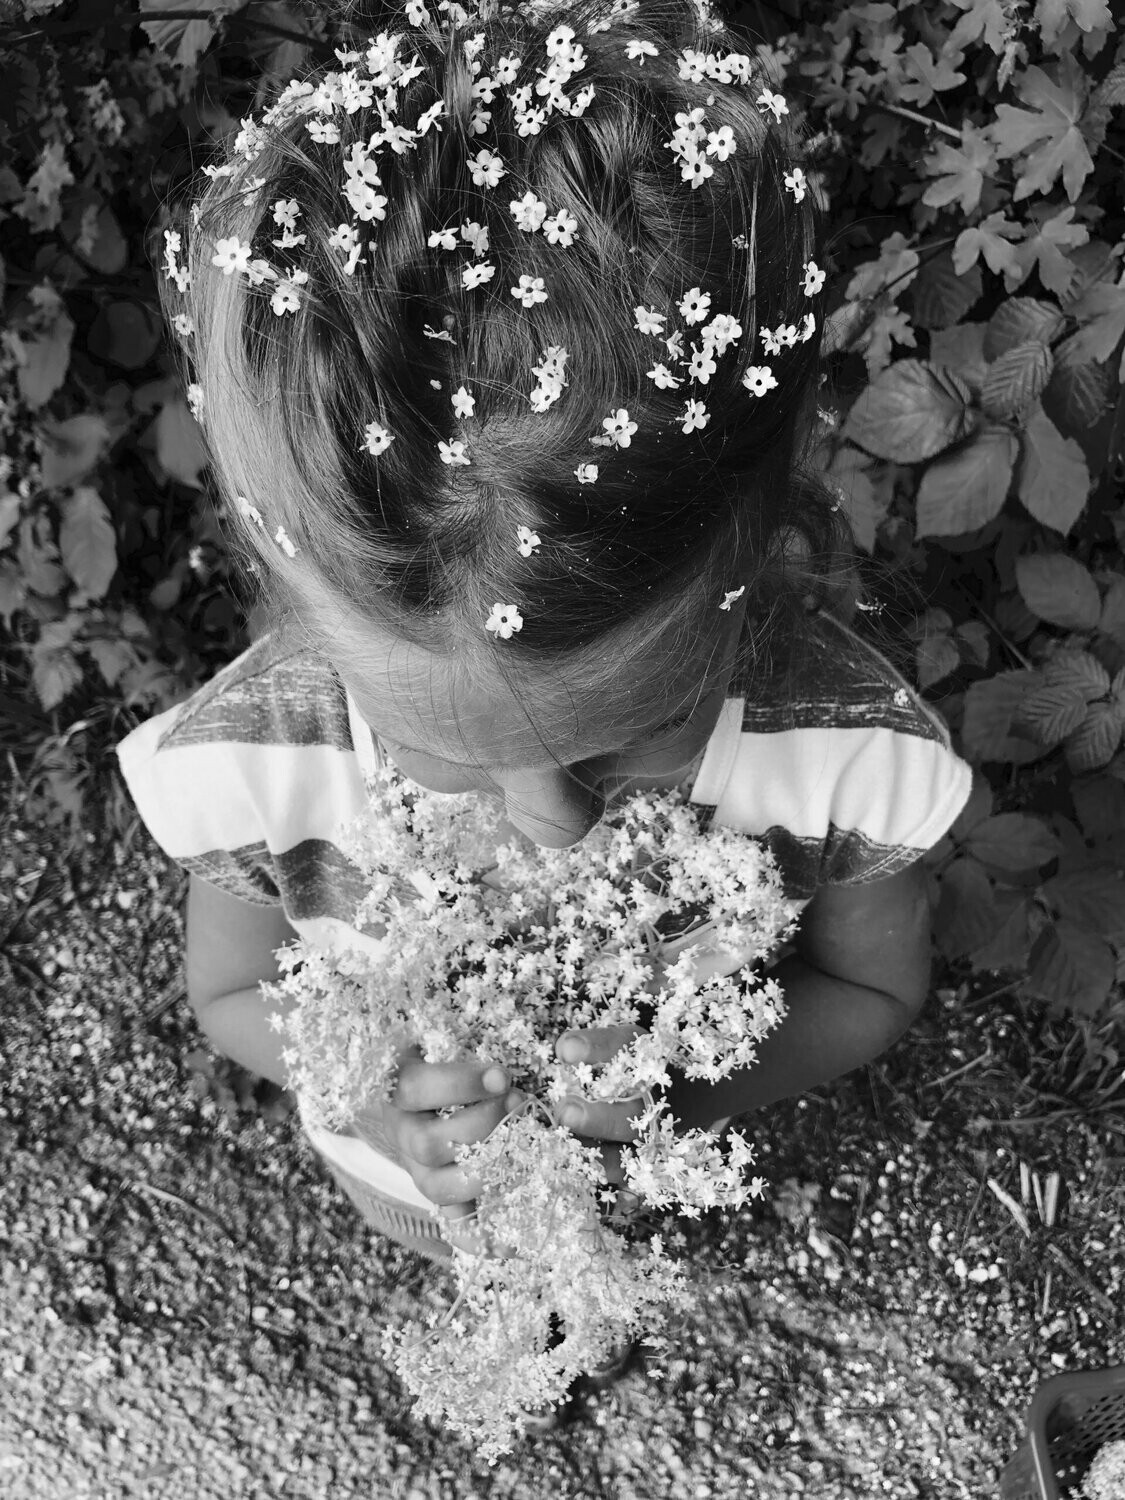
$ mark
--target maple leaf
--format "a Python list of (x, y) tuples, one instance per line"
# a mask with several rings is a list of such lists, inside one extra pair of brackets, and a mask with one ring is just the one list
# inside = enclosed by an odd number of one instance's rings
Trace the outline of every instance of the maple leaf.
[(865, 263), (858, 267), (845, 291), (846, 300), (856, 300), (889, 291), (890, 299), (897, 298), (909, 285), (917, 273), (920, 261), (917, 251), (909, 245), (901, 232), (895, 232), (884, 241), (878, 259)]
[(951, 49), (963, 48), (967, 43), (976, 41), (983, 36), (985, 44), (996, 54), (1001, 53), (1009, 43), (1015, 30), (1015, 22), (1009, 19), (1000, 0), (953, 0), (953, 4), (965, 13), (957, 23), (946, 44)]
[(1113, 19), (1107, 0), (1038, 0), (1034, 17), (1040, 29), (1042, 40), (1046, 46), (1052, 47), (1066, 27), (1068, 21), (1072, 19), (1083, 33), (1102, 29), (1109, 31), (1113, 26)]
[(1025, 279), (1037, 263), (1040, 280), (1045, 289), (1061, 297), (1068, 291), (1077, 272), (1074, 262), (1063, 252), (1066, 247), (1075, 247), (1085, 244), (1089, 239), (1089, 231), (1085, 225), (1072, 223), (1076, 208), (1071, 206), (1061, 210), (1049, 219), (1038, 221), (1033, 214), (1028, 234), (1015, 253)]
[(1018, 78), (1015, 89), (1023, 102), (1034, 106), (1030, 111), (1003, 104), (997, 105), (996, 120), (988, 127), (1002, 160), (1028, 152), (1025, 169), (1015, 186), (1014, 201), (1019, 201), (1035, 192), (1049, 193), (1061, 173), (1070, 202), (1076, 201), (1087, 175), (1093, 170), (1093, 162), (1077, 122), (1082, 113), (1086, 95), (1086, 82), (1079, 62), (1068, 52), (1059, 59), (1059, 79), (1056, 84), (1041, 67), (1033, 66)]
[(966, 214), (974, 212), (978, 206), (985, 174), (990, 174), (996, 159), (995, 147), (986, 131), (977, 129), (969, 120), (962, 125), (962, 141), (960, 146), (952, 146), (940, 141), (923, 165), (924, 171), (938, 179), (925, 190), (922, 201), (932, 207), (943, 207), (956, 200)]
[(935, 58), (928, 46), (920, 42), (907, 49), (904, 55), (905, 72), (916, 81), (901, 84), (898, 91), (902, 99), (920, 106), (928, 104), (937, 92), (953, 88), (966, 81), (964, 74), (956, 71), (965, 54), (959, 50), (947, 56), (945, 50)]
[(966, 229), (958, 236), (953, 249), (953, 262), (956, 273), (961, 276), (983, 256), (990, 270), (997, 274), (1004, 274), (1006, 289), (1009, 293), (1022, 283), (1027, 273), (1022, 270), (1015, 246), (1009, 242), (1021, 240), (1024, 234), (1024, 226), (1006, 219), (1002, 210), (991, 214), (979, 224)]

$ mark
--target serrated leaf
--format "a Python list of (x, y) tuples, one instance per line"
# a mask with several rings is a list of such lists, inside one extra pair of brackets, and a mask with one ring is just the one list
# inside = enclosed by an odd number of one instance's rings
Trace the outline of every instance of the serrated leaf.
[(1045, 409), (1048, 405), (1063, 430), (1085, 430), (1095, 425), (1111, 408), (1115, 386), (1108, 364), (1082, 359), (1080, 349), (1072, 335), (1055, 349), (1055, 367), (1043, 397)]
[(939, 898), (933, 921), (934, 938), (940, 952), (948, 959), (962, 957), (989, 939), (998, 925), (991, 881), (981, 865), (974, 858), (956, 858), (941, 875)]
[(1100, 863), (1091, 864), (1058, 873), (1042, 885), (1042, 895), (1054, 912), (1084, 927), (1113, 939), (1125, 938), (1125, 886), (1116, 867)]
[(869, 554), (874, 552), (877, 528), (888, 508), (890, 497), (886, 491), (877, 494), (869, 474), (872, 462), (868, 455), (849, 445), (843, 443), (835, 450), (826, 472), (839, 488), (840, 501), (848, 518), (857, 544)]
[(1090, 474), (1080, 445), (1073, 439), (1062, 435), (1040, 407), (1028, 419), (1021, 436), (1021, 457), (1018, 486), (1019, 498), (1033, 518), (1065, 536), (1085, 509), (1091, 485)]
[(88, 337), (88, 348), (95, 357), (109, 361), (127, 369), (138, 369), (150, 360), (160, 343), (161, 325), (149, 309), (135, 302), (120, 300), (101, 307), (92, 324)]
[(960, 664), (960, 653), (949, 634), (937, 632), (925, 635), (917, 643), (915, 649), (916, 668), (920, 687), (926, 689), (956, 670)]
[(33, 336), (21, 335), (16, 346), (23, 350), (24, 357), (16, 366), (16, 376), (21, 396), (28, 406), (35, 410), (42, 407), (63, 384), (68, 369), (75, 324), (64, 311), (59, 310), (50, 328)]
[(110, 440), (110, 430), (104, 418), (96, 413), (81, 413), (66, 420), (57, 422), (45, 420), (40, 424), (43, 438), (41, 467), (43, 487), (51, 488), (72, 483), (86, 475), (98, 463)]
[(1044, 665), (1041, 674), (1043, 682), (1050, 685), (1059, 684), (1073, 685), (1082, 692), (1086, 701), (1091, 702), (1106, 695), (1110, 688), (1109, 674), (1099, 660), (1087, 651), (1068, 648), (1056, 651)]
[(1070, 922), (1061, 920), (1046, 929), (1034, 945), (1026, 987), (1029, 992), (1051, 1002), (1063, 1004), (1090, 1014), (1096, 1012), (1107, 997), (1114, 981), (1115, 963), (1112, 949), (1101, 938)]
[(32, 650), (33, 665), (32, 678), (41, 706), (48, 711), (55, 709), (82, 681), (83, 673), (78, 661), (70, 651), (40, 651), (34, 646)]
[(1087, 288), (1080, 298), (1070, 306), (1069, 312), (1081, 325), (1072, 338), (1075, 359), (1079, 362), (1091, 360), (1104, 363), (1114, 353), (1125, 334), (1125, 285), (1114, 285), (1105, 281), (1097, 281)]
[(848, 413), (842, 435), (877, 456), (903, 463), (920, 462), (935, 455), (970, 433), (974, 419), (969, 388), (950, 371), (936, 369), (912, 358), (891, 365), (866, 387)]
[(1032, 340), (1017, 345), (1001, 354), (989, 368), (983, 384), (981, 396), (983, 408), (988, 415), (998, 420), (1017, 419), (1032, 402), (1037, 401), (1047, 383), (1053, 368), (1051, 350), (1042, 342)]
[(74, 582), (91, 598), (102, 598), (117, 568), (116, 535), (108, 510), (98, 492), (90, 486), (79, 486), (65, 503), (59, 533), (59, 547), (63, 563)]
[(1087, 701), (1080, 687), (1072, 683), (1043, 684), (1022, 701), (1013, 721), (1047, 749), (1054, 748), (1085, 721), (1087, 713)]
[(1113, 109), (1125, 103), (1125, 62), (1118, 62), (1095, 89), (1088, 103), (1083, 120), (1083, 129), (1088, 141), (1095, 149), (1101, 146)]
[(1106, 774), (1076, 780), (1070, 790), (1078, 819), (1086, 838), (1096, 845), (1125, 831), (1125, 788), (1120, 781)]
[[(1003, 970), (1023, 971), (1027, 965), (1031, 940), (1030, 923), (1031, 906), (1027, 898), (1014, 892), (996, 890), (994, 894), (996, 909), (1000, 919), (999, 925), (986, 943), (970, 952), (969, 957), (974, 971)], [(1006, 913), (1005, 906), (1011, 907)]]
[(1096, 702), (1089, 705), (1085, 722), (1064, 741), (1064, 754), (1068, 767), (1077, 774), (1101, 769), (1108, 764), (1120, 745), (1125, 724), (1125, 712), (1117, 704)]
[(1003, 301), (987, 323), (984, 338), (984, 355), (989, 362), (1026, 341), (1034, 340), (1048, 344), (1063, 325), (1061, 310), (1055, 305), (1032, 297), (1010, 297)]
[(967, 323), (935, 331), (930, 338), (930, 363), (953, 371), (974, 392), (979, 392), (987, 369), (983, 348), (986, 326), (982, 323)]
[(1058, 58), (1058, 77), (1056, 81), (1043, 69), (1032, 65), (1016, 80), (1016, 92), (1030, 110), (999, 103), (989, 130), (1001, 160), (1025, 154), (1024, 169), (1016, 183), (1013, 198), (1016, 203), (1036, 193), (1049, 194), (1061, 174), (1070, 203), (1076, 202), (1088, 174), (1093, 171), (1093, 162), (1078, 124), (1086, 100), (1086, 82), (1080, 63), (1068, 53)]
[[(193, 8), (215, 12), (214, 16), (204, 19), (145, 20), (140, 23), (153, 45), (161, 50), (180, 68), (193, 68), (215, 34), (215, 26), (218, 19), (234, 7), (217, 0), (202, 0)], [(182, 9), (177, 0), (144, 0), (140, 14), (158, 16), (161, 11)]]
[(958, 626), (955, 632), (963, 659), (983, 668), (988, 664), (990, 652), (990, 638), (988, 628), (980, 621), (967, 621)]
[[(913, 320), (916, 326), (928, 330), (943, 330), (957, 325), (980, 298), (983, 287), (979, 267), (973, 267), (963, 275), (958, 275), (953, 266), (951, 253), (947, 250), (924, 261), (911, 288), (911, 297)], [(931, 344), (931, 360), (935, 359)]]
[(917, 536), (940, 535), (959, 535), (979, 529), (1000, 513), (1010, 487), (1018, 448), (1017, 438), (1004, 428), (984, 429), (954, 453), (945, 455), (928, 465), (920, 481), (916, 503), (916, 532)]
[(86, 649), (95, 662), (107, 685), (114, 686), (124, 673), (137, 664), (136, 654), (126, 641), (116, 640), (94, 639), (86, 643)]
[(1040, 819), (1024, 813), (1003, 813), (988, 818), (974, 828), (965, 841), (965, 847), (983, 864), (1009, 871), (1028, 871), (1037, 869), (1055, 857), (1060, 850), (1057, 835)]
[(1062, 553), (1038, 553), (1017, 558), (1015, 568), (1018, 589), (1029, 609), (1041, 619), (1069, 630), (1081, 631), (1094, 629), (1099, 619), (1101, 600), (1097, 585), (1088, 570), (1074, 559)]
[(998, 674), (971, 684), (965, 694), (961, 741), (965, 756), (975, 763), (999, 761), (1015, 764), (1026, 764), (1042, 757), (1044, 752), (1040, 746), (1012, 731), (1012, 719), (1027, 690), (1040, 679), (1034, 670), (1017, 670)]

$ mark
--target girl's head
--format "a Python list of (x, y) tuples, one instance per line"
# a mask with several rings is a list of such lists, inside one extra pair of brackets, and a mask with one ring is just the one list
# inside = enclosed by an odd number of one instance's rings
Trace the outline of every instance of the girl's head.
[(228, 511), (240, 529), (274, 623), (295, 622), (336, 667), (379, 734), (491, 781), (555, 764), (577, 781), (609, 752), (648, 755), (672, 732), (680, 762), (707, 739), (742, 640), (744, 678), (762, 681), (801, 639), (807, 600), (849, 538), (834, 498), (795, 468), (815, 397), (820, 331), (819, 223), (781, 97), (738, 43), (687, 0), (583, 0), (565, 9), (530, 6), (435, 24), (422, 8), (287, 91), (260, 123), (248, 122), (192, 214), (183, 271), (174, 238), (166, 253), (169, 314), (188, 314), (190, 376), (203, 390), (202, 420)]

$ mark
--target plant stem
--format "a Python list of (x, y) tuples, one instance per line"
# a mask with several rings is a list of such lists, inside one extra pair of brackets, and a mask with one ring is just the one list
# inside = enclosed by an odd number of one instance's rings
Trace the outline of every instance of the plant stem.
[(871, 107), (938, 130), (952, 137), (960, 142), (962, 138), (962, 132), (940, 121), (934, 120), (917, 111), (902, 106), (894, 105), (884, 102), (879, 102)]

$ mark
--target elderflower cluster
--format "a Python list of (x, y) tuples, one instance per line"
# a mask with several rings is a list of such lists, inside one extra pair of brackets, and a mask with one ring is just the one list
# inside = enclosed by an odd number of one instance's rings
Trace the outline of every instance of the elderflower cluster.
[(1084, 1478), (1081, 1493), (1082, 1500), (1120, 1500), (1125, 1494), (1125, 1440), (1118, 1440), (1105, 1444), (1100, 1448)]
[[(658, 1247), (633, 1245), (602, 1222), (598, 1208), (607, 1191), (597, 1153), (558, 1125), (563, 1099), (636, 1100), (636, 1141), (621, 1152), (626, 1188), (652, 1203), (694, 1215), (711, 1207), (738, 1207), (762, 1195), (762, 1179), (746, 1180), (754, 1148), (734, 1131), (726, 1155), (709, 1130), (678, 1131), (666, 1097), (672, 1071), (715, 1082), (754, 1063), (759, 1043), (785, 1015), (778, 983), (752, 973), (792, 933), (798, 907), (785, 898), (773, 856), (750, 838), (719, 826), (704, 830), (680, 792), (633, 796), (571, 849), (552, 850), (506, 841), (500, 810), (472, 795), (429, 795), (386, 766), (370, 778), (368, 807), (339, 841), (368, 884), (354, 921), (367, 943), (322, 950), (303, 940), (277, 954), (284, 978), (263, 993), (297, 1001), (287, 1016), (270, 1018), (287, 1043), (281, 1055), (308, 1118), (332, 1130), (348, 1124), (366, 1102), (391, 1094), (399, 1050), (410, 1041), (433, 1064), (475, 1054), (503, 1067), (528, 1100), (484, 1141), (462, 1149), (460, 1160), (485, 1185), (477, 1204), (477, 1225), (493, 1255), (456, 1254), (458, 1309), (441, 1327), (391, 1337), (396, 1367), (427, 1415), (443, 1418), (494, 1456), (506, 1450), (528, 1405), (559, 1399), (576, 1373), (597, 1365), (612, 1344), (650, 1329), (687, 1294), (678, 1271)], [(563, 1030), (631, 1026), (635, 1038), (602, 1068), (559, 1061), (554, 1044)], [(564, 1343), (548, 1347), (547, 1313), (563, 1319)]]

